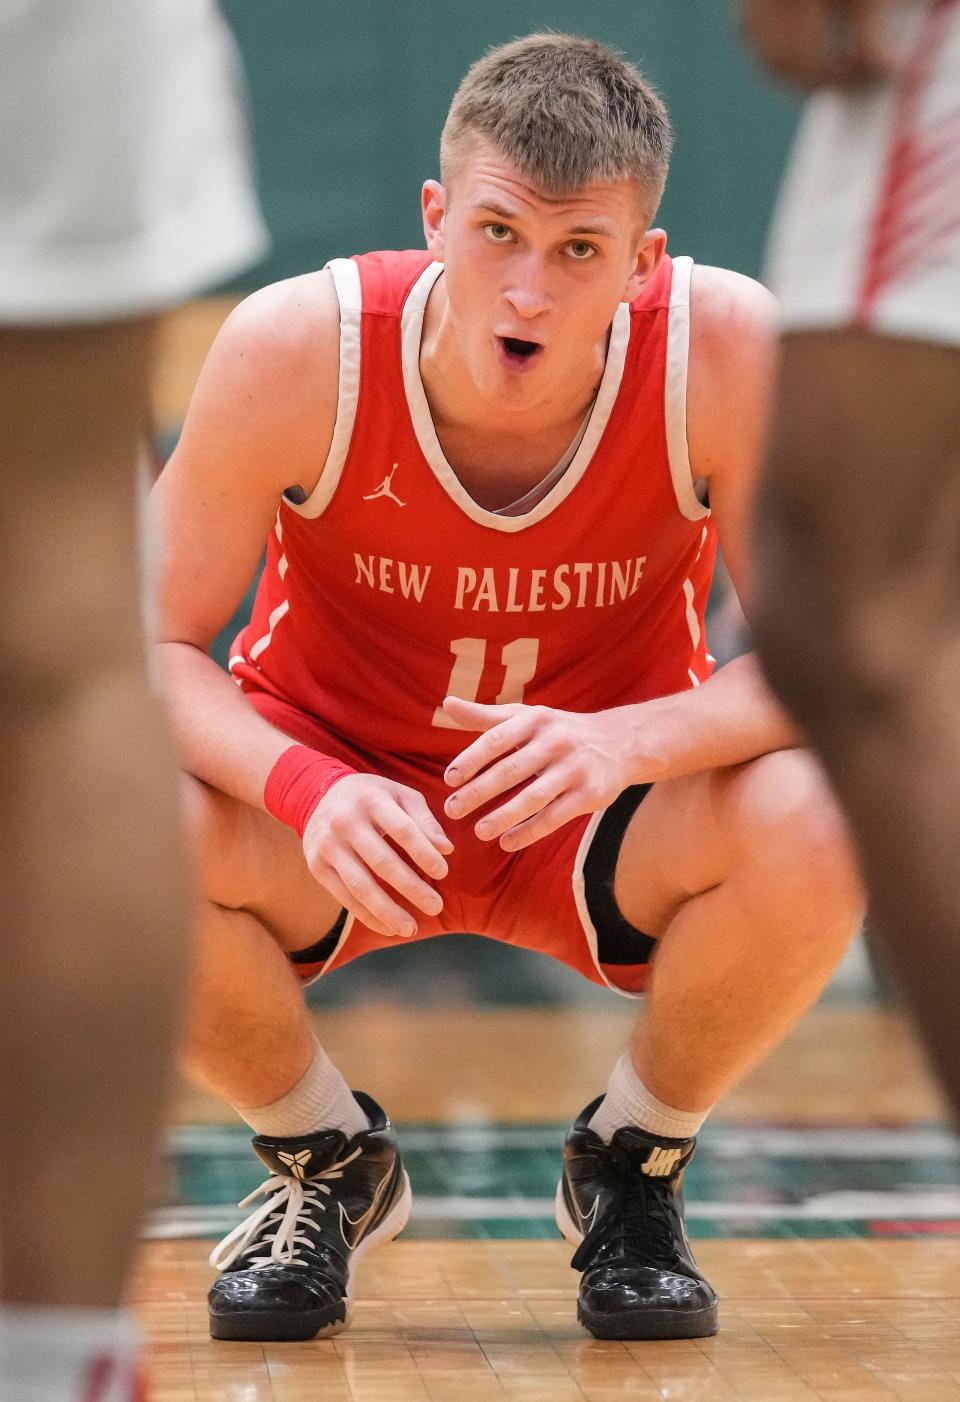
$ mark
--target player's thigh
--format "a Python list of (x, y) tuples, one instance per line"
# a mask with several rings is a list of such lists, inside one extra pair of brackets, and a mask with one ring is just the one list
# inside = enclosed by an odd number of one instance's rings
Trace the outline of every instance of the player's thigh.
[(820, 883), (851, 889), (857, 885), (856, 866), (845, 823), (820, 764), (810, 750), (792, 749), (764, 755), (742, 764), (655, 784), (634, 814), (623, 837), (615, 871), (614, 892), (618, 907), (628, 922), (654, 938), (661, 937), (678, 911), (690, 900), (717, 887), (750, 864), (762, 863), (767, 871), (786, 881), (813, 874)]
[(185, 815), (199, 874), (200, 889), (205, 898), (228, 909), (245, 910), (257, 917), (285, 952), (292, 953), (312, 947), (328, 933), (343, 909), (310, 873), (298, 834), (269, 815), (188, 776), (183, 776)]
[(87, 327), (48, 328), (0, 326), (0, 421), (3, 425), (3, 468), (0, 472), (0, 589), (7, 602), (0, 624), (0, 662), (5, 677), (35, 674), (40, 682), (98, 667), (103, 661), (129, 656), (140, 644), (136, 464), (147, 420), (152, 321), (142, 320)]

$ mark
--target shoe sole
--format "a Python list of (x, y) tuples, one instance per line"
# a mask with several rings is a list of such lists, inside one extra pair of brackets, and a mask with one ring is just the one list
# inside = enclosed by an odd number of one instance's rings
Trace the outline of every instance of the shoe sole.
[(340, 1306), (279, 1317), (271, 1312), (222, 1315), (210, 1314), (210, 1335), (215, 1340), (259, 1342), (290, 1342), (332, 1337), (346, 1329), (351, 1321), (350, 1311), (353, 1274), (358, 1262), (370, 1249), (395, 1239), (408, 1224), (412, 1208), (412, 1192), (407, 1172), (403, 1169), (402, 1188), (396, 1203), (380, 1224), (364, 1238), (352, 1252), (348, 1270), (347, 1293)]
[[(664, 1340), (708, 1337), (717, 1333), (719, 1325), (717, 1304), (679, 1318), (671, 1311), (624, 1311), (615, 1315), (595, 1314), (584, 1309), (578, 1300), (577, 1321), (597, 1339), (646, 1340)], [(570, 1245), (578, 1248), (585, 1236), (575, 1225), (567, 1207), (562, 1182), (558, 1185), (555, 1201), (555, 1220), (562, 1235)]]

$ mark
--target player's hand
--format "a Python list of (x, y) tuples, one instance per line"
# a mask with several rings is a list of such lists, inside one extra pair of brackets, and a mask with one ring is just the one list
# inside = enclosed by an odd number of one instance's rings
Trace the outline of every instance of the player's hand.
[(367, 774), (347, 775), (331, 787), (312, 813), (303, 835), (303, 848), (311, 873), (350, 913), (383, 935), (408, 937), (417, 931), (416, 919), (392, 897), (398, 893), (413, 907), (433, 916), (443, 908), (442, 896), (419, 873), (439, 882), (447, 875), (446, 857), (454, 848), (420, 793), (398, 782)]
[[(487, 841), (498, 839), (505, 850), (519, 850), (549, 834), (574, 817), (604, 808), (637, 777), (626, 770), (626, 709), (579, 713), (521, 704), (484, 705), (448, 696), (444, 702), (444, 711), (464, 729), (485, 732), (454, 759), (445, 771), (445, 781), (457, 790), (445, 803), (446, 814), (459, 820), (521, 784), (525, 787), (475, 824), (476, 836)], [(649, 778), (654, 779), (663, 762), (651, 757), (648, 764)]]
[(808, 90), (826, 86), (850, 87), (885, 77), (896, 71), (899, 65), (896, 43), (895, 12), (903, 6), (903, 0), (741, 0), (741, 24), (744, 34), (766, 65), (777, 75)]

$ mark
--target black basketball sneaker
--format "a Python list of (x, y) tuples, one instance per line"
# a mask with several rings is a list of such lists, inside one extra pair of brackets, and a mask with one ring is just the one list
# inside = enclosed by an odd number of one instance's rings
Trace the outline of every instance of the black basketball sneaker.
[(371, 1126), (348, 1141), (341, 1130), (323, 1130), (304, 1138), (253, 1138), (253, 1149), (273, 1175), (239, 1204), (242, 1208), (261, 1195), (267, 1199), (220, 1243), (209, 1259), (222, 1272), (208, 1296), (211, 1335), (214, 1339), (260, 1341), (305, 1340), (335, 1334), (347, 1325), (351, 1271), (358, 1257), (374, 1245), (395, 1238), (406, 1225), (411, 1209), (410, 1185), (399, 1154), (393, 1129), (383, 1110), (368, 1095), (354, 1093)]
[(583, 1111), (568, 1134), (564, 1148), (564, 1173), (557, 1191), (556, 1218), (563, 1236), (577, 1248), (570, 1265), (582, 1272), (578, 1301), (578, 1320), (597, 1338), (641, 1340), (695, 1338), (714, 1334), (718, 1329), (717, 1296), (696, 1266), (684, 1228), (681, 1186), (683, 1171), (694, 1154), (695, 1140), (657, 1137), (632, 1126), (619, 1128), (608, 1146), (587, 1124), (601, 1103), (602, 1095)]

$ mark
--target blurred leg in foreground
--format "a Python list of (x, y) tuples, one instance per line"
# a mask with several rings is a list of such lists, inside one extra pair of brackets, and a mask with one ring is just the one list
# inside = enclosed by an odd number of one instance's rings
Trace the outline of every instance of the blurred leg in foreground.
[(773, 0), (743, 0), (744, 27), (771, 69), (816, 91), (808, 105), (778, 212), (771, 248), (770, 280), (781, 301), (785, 336), (772, 436), (758, 504), (756, 633), (771, 681), (815, 742), (855, 825), (871, 896), (871, 924), (884, 939), (929, 1051), (960, 1114), (960, 522), (960, 0), (796, 0), (789, 10)]
[(172, 748), (146, 673), (137, 545), (135, 462), (146, 397), (151, 324), (133, 322), (84, 330), (0, 330), (0, 421), (4, 426), (4, 467), (0, 482), (0, 578), (6, 603), (0, 628), (0, 779), (5, 835), (0, 854), (0, 905), (4, 913), (4, 973), (0, 985), (0, 1180), (3, 1184), (0, 1261), (3, 1302), (117, 1309), (137, 1230), (152, 1185), (157, 1139), (166, 1098), (186, 954), (187, 884), (179, 829)]
[(211, 3), (166, 0), (24, 0), (0, 13), (0, 465), (0, 793), (4, 833), (0, 850), (3, 968), (0, 986), (0, 1397), (6, 1402), (124, 1402), (137, 1396), (137, 1338), (123, 1302), (138, 1225), (154, 1187), (157, 1144), (168, 1092), (187, 953), (189, 883), (179, 828), (173, 752), (147, 673), (138, 543), (136, 466), (147, 421), (151, 346), (156, 312), (249, 263), (261, 246), (233, 83), (233, 53)]
[(814, 740), (856, 828), (872, 903), (872, 925), (884, 940), (920, 1030), (956, 1108), (960, 1112), (960, 599), (960, 352), (852, 332), (787, 336), (768, 472), (758, 507), (758, 641), (770, 678)]

